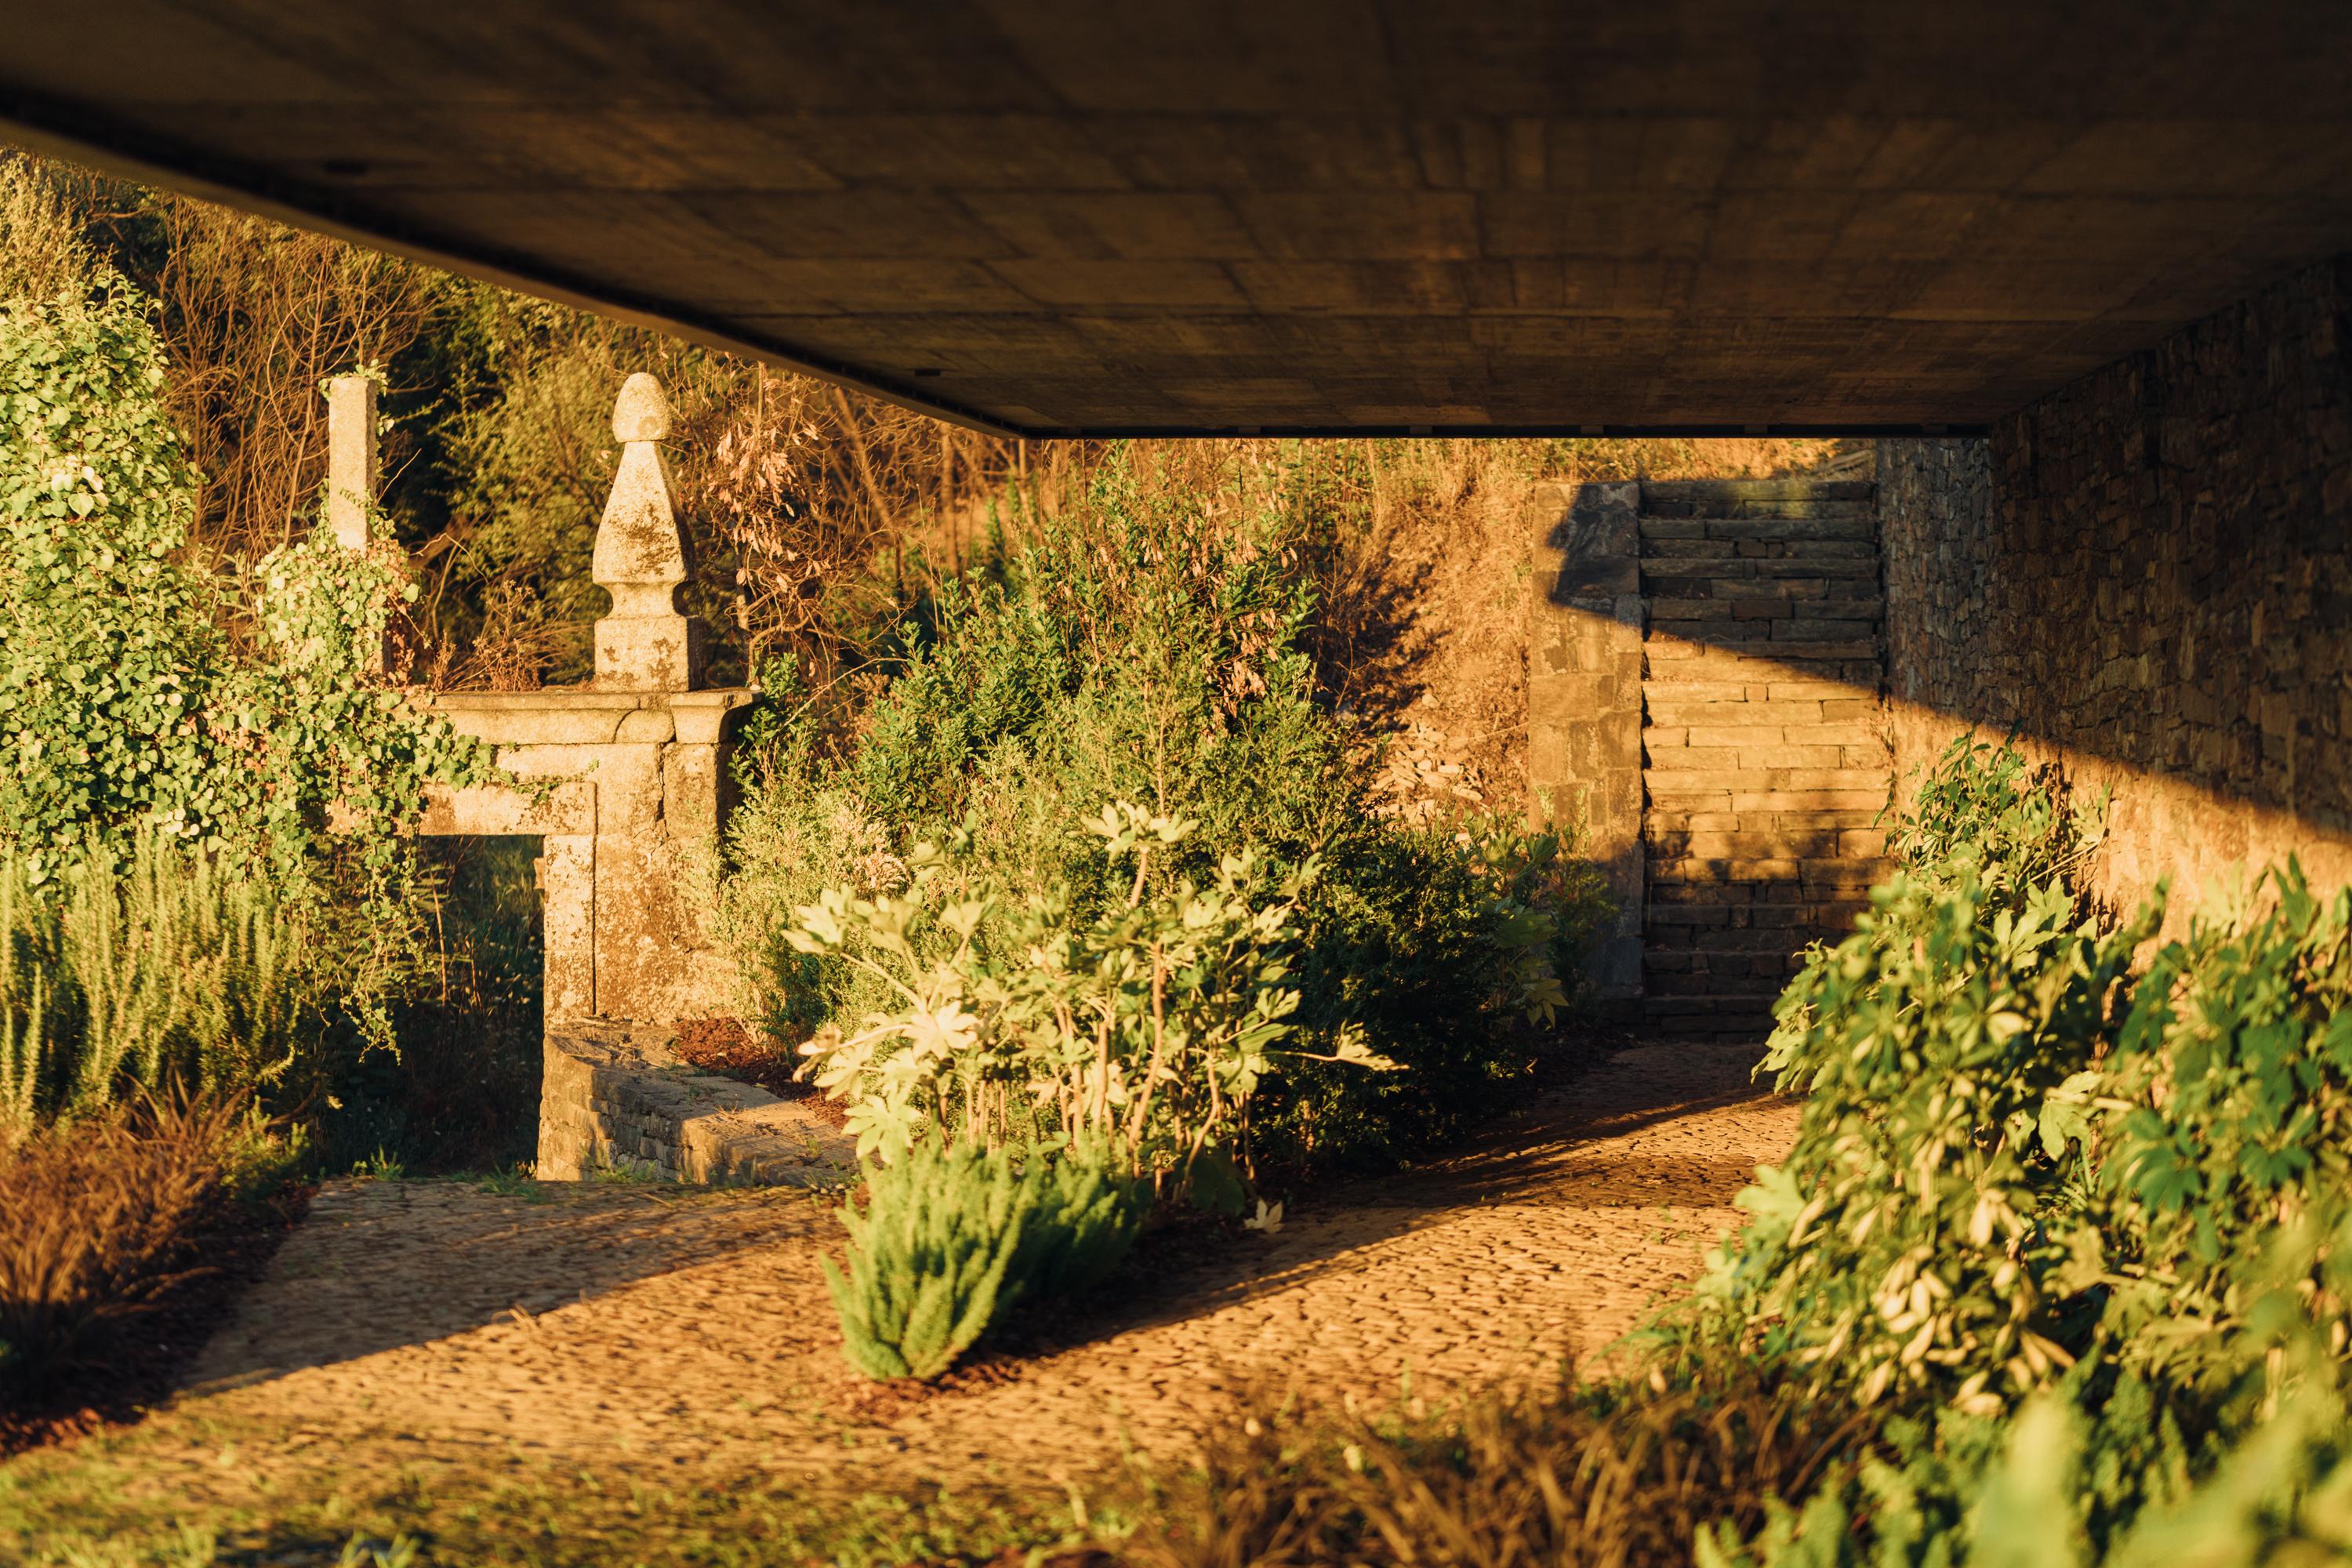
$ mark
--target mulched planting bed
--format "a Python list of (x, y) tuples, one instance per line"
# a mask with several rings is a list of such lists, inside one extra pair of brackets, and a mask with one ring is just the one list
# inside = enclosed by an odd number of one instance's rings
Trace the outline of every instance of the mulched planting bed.
[(803, 1101), (810, 1111), (834, 1126), (845, 1126), (845, 1111), (810, 1083), (795, 1080), (793, 1075), (801, 1064), (795, 1050), (763, 1031), (753, 1031), (735, 1018), (709, 1018), (682, 1023), (673, 1047), (679, 1058), (701, 1071), (721, 1075), (758, 1087), (783, 1100)]
[(0, 1458), (76, 1438), (104, 1426), (133, 1422), (171, 1396), (216, 1328), (227, 1320), (243, 1290), (261, 1279), (277, 1249), (306, 1214), (313, 1188), (301, 1185), (282, 1188), (266, 1199), (225, 1205), (215, 1226), (194, 1237), (194, 1258), (188, 1272), (144, 1310), (117, 1325), (85, 1362), (54, 1375), (48, 1386), (17, 1397), (0, 1392)]

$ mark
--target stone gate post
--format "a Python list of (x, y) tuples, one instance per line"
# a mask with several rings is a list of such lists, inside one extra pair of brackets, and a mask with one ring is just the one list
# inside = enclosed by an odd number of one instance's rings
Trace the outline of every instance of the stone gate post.
[(623, 453), (593, 548), (593, 579), (613, 595), (612, 611), (595, 626), (595, 677), (587, 686), (513, 692), (439, 692), (432, 705), (462, 731), (494, 743), (499, 765), (520, 776), (561, 781), (542, 802), (504, 786), (441, 793), (430, 802), (423, 830), (429, 834), (541, 836), (546, 1013), (551, 1026), (593, 1017), (656, 1026), (723, 1013), (732, 994), (728, 961), (705, 929), (694, 889), (708, 884), (723, 831), (734, 725), (751, 693), (703, 685), (701, 629), (679, 607), (688, 560), (660, 444), (668, 435), (669, 409), (658, 382), (642, 372), (628, 378), (614, 406), (613, 428)]

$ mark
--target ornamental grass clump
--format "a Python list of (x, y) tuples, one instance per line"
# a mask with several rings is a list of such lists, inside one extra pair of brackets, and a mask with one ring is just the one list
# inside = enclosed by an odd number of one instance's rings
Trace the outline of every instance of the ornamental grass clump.
[(106, 1332), (145, 1310), (194, 1264), (195, 1237), (216, 1211), (237, 1171), (239, 1141), (251, 1142), (244, 1113), (227, 1101), (190, 1108), (150, 1099), (130, 1108), (29, 1131), (0, 1127), (0, 1391), (20, 1393), (39, 1388), (68, 1367), (101, 1351)]

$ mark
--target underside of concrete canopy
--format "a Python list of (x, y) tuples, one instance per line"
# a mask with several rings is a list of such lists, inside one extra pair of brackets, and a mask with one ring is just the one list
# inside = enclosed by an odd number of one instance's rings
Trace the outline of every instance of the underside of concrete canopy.
[(289, 6), (280, 0), (99, 0), (10, 7), (0, 66), (0, 134), (824, 374), (979, 426), (1029, 434), (1936, 431), (1974, 429), (2352, 242), (2352, 6), (2011, 0), (1965, 5), (1663, 0), (1645, 5), (1268, 3), (1119, 5), (1091, 0), (934, 0), (927, 5), (643, 0)]

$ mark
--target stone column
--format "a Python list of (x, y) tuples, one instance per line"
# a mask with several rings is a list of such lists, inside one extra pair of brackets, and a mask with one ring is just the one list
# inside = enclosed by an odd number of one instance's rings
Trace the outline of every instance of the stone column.
[(331, 378), (325, 388), (329, 409), (329, 455), (325, 500), (327, 517), (339, 542), (349, 550), (364, 550), (369, 543), (368, 513), (376, 498), (378, 466), (377, 430), (377, 385), (367, 375), (349, 374)]
[(1619, 911), (1593, 957), (1591, 973), (1605, 1005), (1617, 1012), (1642, 994), (1642, 942), (1644, 870), (1641, 741), (1643, 608), (1639, 575), (1639, 484), (1629, 482), (1540, 487), (1533, 501), (1535, 595), (1529, 623), (1527, 752), (1531, 822), (1582, 826), (1584, 852), (1602, 872)]

